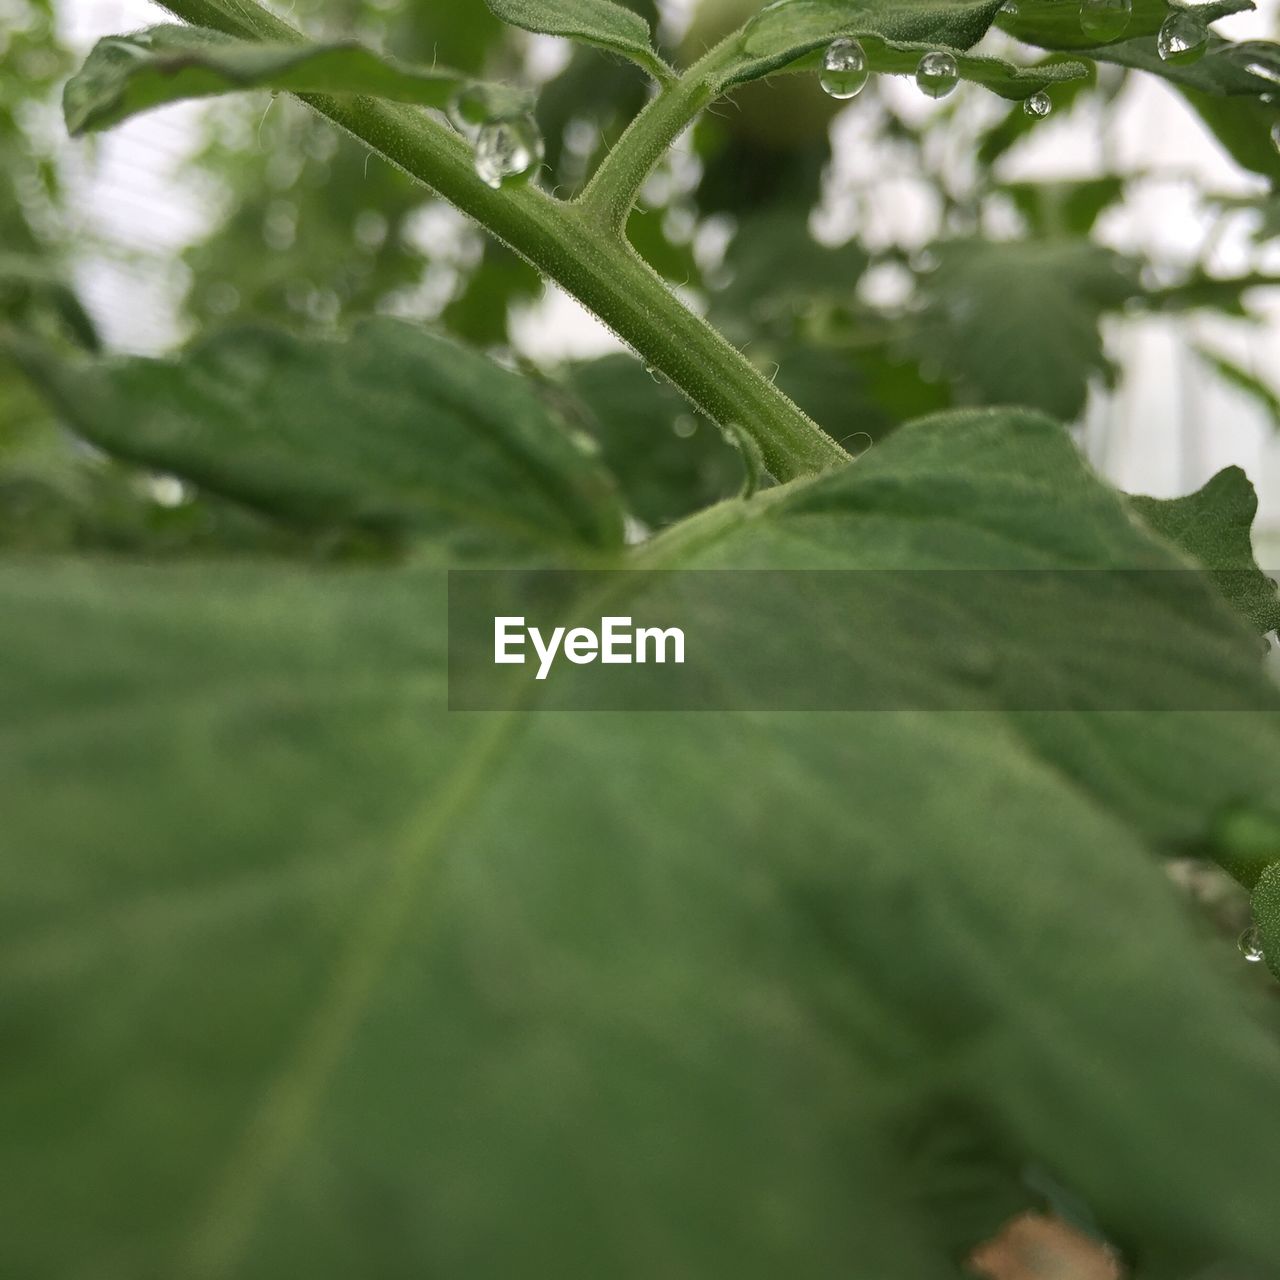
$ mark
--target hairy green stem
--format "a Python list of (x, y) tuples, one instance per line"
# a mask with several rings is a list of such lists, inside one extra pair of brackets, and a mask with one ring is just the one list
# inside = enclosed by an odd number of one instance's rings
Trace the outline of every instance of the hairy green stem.
[(650, 173), (677, 138), (718, 95), (720, 65), (733, 51), (733, 36), (711, 50), (681, 77), (661, 89), (634, 120), (601, 163), (577, 203), (591, 217), (622, 234), (640, 190)]
[[(475, 175), (473, 153), (460, 137), (415, 109), (368, 99), (300, 95), (309, 105), (465, 212), (580, 302), (714, 421), (746, 431), (758, 444), (769, 471), (781, 481), (817, 473), (848, 460), (848, 455), (716, 330), (681, 302), (613, 229), (599, 225), (594, 206), (561, 202), (530, 186), (513, 185), (494, 191)], [(164, 7), (189, 22), (247, 39), (299, 40), (299, 33), (250, 0), (163, 0)], [(677, 91), (669, 88), (651, 104), (651, 121), (667, 130), (677, 117), (674, 106), (656, 110), (656, 104)], [(651, 122), (640, 136), (655, 143), (662, 130)], [(640, 147), (627, 171), (634, 176), (643, 160)], [(615, 185), (620, 201), (625, 184), (620, 176)]]

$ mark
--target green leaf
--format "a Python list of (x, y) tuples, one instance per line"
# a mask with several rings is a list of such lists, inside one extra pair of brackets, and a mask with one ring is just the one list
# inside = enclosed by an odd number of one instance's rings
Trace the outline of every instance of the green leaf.
[(1280, 276), (1262, 273), (1253, 273), (1231, 277), (1214, 277), (1198, 267), (1181, 282), (1159, 289), (1149, 289), (1142, 297), (1142, 304), (1151, 310), (1162, 311), (1182, 311), (1206, 308), (1218, 310), (1234, 316), (1247, 316), (1246, 295), (1252, 290), (1280, 288)]
[(400, 535), (443, 527), (487, 533), (526, 542), (613, 546), (621, 539), (621, 518), (613, 487), (586, 437), (570, 432), (523, 380), (483, 356), (403, 322), (379, 318), (364, 323), (347, 340), (305, 339), (270, 329), (236, 329), (212, 337), (172, 361), (134, 358), (72, 364), (29, 344), (19, 352), (32, 376), (75, 430), (107, 452), (193, 481), (202, 487), (306, 527), (355, 526)]
[[(976, 84), (1011, 101), (1021, 101), (1047, 88), (1088, 78), (1088, 69), (1084, 63), (1076, 61), (1041, 62), (1031, 66), (1018, 66), (996, 57), (956, 54), (956, 61), (959, 78)], [(871, 71), (914, 76), (921, 56), (937, 47), (936, 43), (885, 41), (869, 36), (863, 39)]]
[[(974, 83), (1012, 101), (1022, 101), (1040, 91), (1054, 86), (1089, 79), (1089, 68), (1082, 62), (1073, 60), (1043, 61), (1031, 66), (1018, 66), (1005, 60), (989, 56), (969, 55), (956, 52), (955, 57), (959, 79)], [(914, 76), (922, 55), (939, 48), (939, 42), (915, 42), (886, 40), (874, 35), (862, 34), (858, 38), (864, 49), (868, 69), (876, 73)], [(784, 69), (789, 72), (817, 72), (821, 57), (815, 53), (790, 64)]]
[[(1275, 89), (1276, 81), (1259, 73), (1257, 68), (1276, 67), (1280, 46), (1263, 42), (1236, 45), (1211, 34), (1204, 54), (1189, 64), (1159, 58), (1154, 38), (1148, 36), (1118, 42), (1086, 51), (1088, 55), (1101, 60), (1159, 75), (1173, 84), (1215, 96), (1243, 96), (1254, 97)], [(1275, 73), (1280, 78), (1280, 66)]]
[(866, 252), (854, 240), (834, 247), (821, 244), (811, 236), (802, 210), (785, 206), (744, 216), (728, 248), (724, 264), (731, 277), (725, 286), (712, 294), (712, 314), (718, 328), (746, 339), (759, 326), (794, 323), (796, 316), (822, 302), (851, 303), (859, 281), (870, 261)]
[(641, 66), (660, 82), (669, 82), (674, 74), (653, 48), (649, 24), (637, 13), (611, 0), (484, 0), (490, 11), (502, 21), (526, 31), (561, 37), (596, 46), (627, 58)]
[[(1230, 154), (1244, 168), (1280, 180), (1280, 155), (1271, 143), (1270, 129), (1280, 121), (1280, 108), (1258, 97), (1274, 87), (1264, 70), (1275, 62), (1275, 44), (1255, 41), (1232, 44), (1211, 33), (1205, 54), (1193, 63), (1164, 62), (1156, 51), (1155, 36), (1164, 20), (1176, 8), (1163, 0), (1136, 0), (1123, 39), (1101, 46), (1080, 27), (1077, 7), (1052, 0), (1025, 0), (1014, 15), (1000, 14), (999, 25), (1020, 40), (1051, 50), (1066, 51), (1159, 75), (1177, 87)], [(1254, 8), (1250, 0), (1221, 0), (1193, 7), (1206, 23)], [(1263, 68), (1262, 75), (1250, 68)]]
[(1142, 519), (1197, 563), (1210, 570), (1226, 598), (1249, 619), (1259, 632), (1266, 633), (1280, 627), (1280, 604), (1275, 583), (1266, 577), (1255, 561), (1250, 532), (1258, 507), (1256, 494), (1246, 475), (1239, 467), (1229, 467), (1218, 473), (1197, 492), (1171, 501), (1137, 496), (1129, 500)]
[(1244, 168), (1269, 178), (1274, 182), (1280, 181), (1280, 153), (1272, 142), (1272, 130), (1280, 125), (1280, 107), (1257, 98), (1236, 96), (1228, 98), (1205, 93), (1186, 85), (1179, 85), (1180, 93), (1198, 113), (1229, 155)]
[(1224, 381), (1253, 400), (1269, 417), (1273, 428), (1280, 429), (1280, 394), (1269, 384), (1234, 361), (1206, 347), (1198, 345), (1195, 349), (1198, 357)]
[(911, 343), (923, 358), (939, 361), (963, 399), (986, 404), (1021, 404), (1035, 407), (1064, 420), (1073, 420), (1083, 410), (1089, 378), (1109, 374), (1099, 329), (1100, 315), (1121, 305), (1136, 292), (1136, 282), (1124, 261), (1112, 252), (1080, 238), (1008, 242), (958, 241), (936, 246), (939, 266), (921, 281), (925, 304)]
[[(1054, 0), (1019, 0), (1016, 13), (1000, 12), (997, 22), (1000, 27), (1023, 42), (1051, 50), (1074, 51), (1100, 58), (1119, 43), (1127, 43), (1141, 37), (1154, 37), (1170, 13), (1183, 6), (1171, 5), (1168, 0), (1133, 0), (1129, 20), (1122, 34), (1123, 40), (1107, 45), (1098, 45), (1096, 37), (1085, 31), (1081, 25), (1079, 6)], [(1209, 3), (1191, 6), (1208, 23), (1235, 13), (1250, 11), (1255, 7), (1252, 0), (1213, 0)]]
[(1087, 237), (1102, 212), (1117, 203), (1125, 193), (1125, 178), (1115, 175), (1108, 175), (1100, 178), (1058, 182), (1026, 182), (1005, 184), (998, 189), (1010, 197), (1036, 236), (1046, 238), (1056, 236)]
[(685, 399), (667, 383), (654, 379), (634, 357), (619, 353), (571, 366), (566, 372), (567, 388), (582, 406), (596, 438), (600, 441), (605, 463), (617, 478), (629, 511), (652, 528), (660, 528), (736, 493), (743, 482), (742, 456), (713, 423), (693, 412)]
[(51, 336), (66, 339), (88, 351), (97, 351), (101, 346), (95, 323), (75, 291), (67, 283), (63, 275), (42, 258), (0, 253), (0, 323), (7, 321), (30, 331), (46, 332)]
[[(959, 1253), (989, 1230), (999, 1181), (1032, 1162), (1085, 1201), (1139, 1265), (1152, 1249), (1276, 1264), (1280, 1050), (1203, 947), (1151, 853), (1142, 800), (1204, 832), (1226, 796), (1275, 801), (1276, 713), (1055, 716), (1035, 746), (1022, 719), (988, 715), (456, 715), (446, 711), (443, 574), (420, 569), (323, 572), (213, 564), (196, 573), (137, 564), (0, 566), (2, 884), (0, 978), (8, 1029), (0, 1069), (0, 1120), (23, 1171), (1, 1190), (7, 1264), (16, 1276), (474, 1275), (954, 1278)], [(966, 412), (911, 425), (846, 469), (713, 510), (647, 553), (668, 568), (1172, 567), (1181, 562), (1082, 466), (1061, 429), (1033, 415)], [(1185, 672), (1274, 708), (1245, 627), (1192, 583), (1139, 670), (1175, 701)], [(1101, 674), (1088, 609), (1061, 616), (1083, 682)], [(815, 601), (812, 616), (769, 619), (783, 642), (811, 625), (845, 628)], [(946, 682), (945, 646), (935, 646), (922, 677)]]
[(1001, 6), (997, 0), (917, 0), (907, 5), (883, 5), (874, 0), (780, 0), (767, 6), (741, 33), (737, 60), (727, 70), (721, 87), (759, 78), (780, 70), (840, 37), (879, 37), (885, 41), (903, 41), (964, 51), (977, 43), (991, 26)]
[(1276, 977), (1280, 979), (1280, 860), (1270, 865), (1261, 877), (1253, 893), (1251, 903), (1259, 932), (1266, 965)]
[(440, 68), (413, 68), (377, 54), (353, 42), (318, 44), (257, 43), (194, 27), (164, 25), (134, 34), (103, 39), (94, 46), (81, 70), (65, 86), (63, 104), (68, 130), (74, 135), (104, 129), (138, 113), (181, 100), (255, 89), (328, 94), (361, 94), (442, 109), (469, 80), (466, 76)]

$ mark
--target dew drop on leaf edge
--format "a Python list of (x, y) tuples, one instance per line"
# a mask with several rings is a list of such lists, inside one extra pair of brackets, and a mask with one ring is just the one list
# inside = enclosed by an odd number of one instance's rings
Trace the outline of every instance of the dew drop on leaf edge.
[(488, 122), (481, 127), (476, 138), (474, 165), (478, 177), (487, 185), (496, 190), (507, 180), (525, 175), (542, 163), (544, 155), (544, 143), (536, 124), (530, 116)]
[(1132, 14), (1132, 0), (1083, 0), (1079, 12), (1079, 23), (1084, 34), (1101, 43), (1113, 41), (1122, 36), (1129, 26)]
[(958, 79), (958, 66), (954, 55), (944, 51), (932, 51), (922, 56), (917, 66), (915, 80), (919, 89), (928, 96), (935, 99), (940, 99), (950, 94), (956, 86)]
[(1025, 114), (1033, 118), (1040, 119), (1049, 115), (1052, 109), (1052, 102), (1047, 92), (1041, 90), (1026, 98), (1023, 103), (1023, 110)]
[(1203, 53), (1208, 40), (1208, 32), (1202, 18), (1187, 9), (1175, 9), (1166, 18), (1157, 35), (1157, 52), (1162, 61), (1174, 63), (1183, 63), (1196, 60)]
[(1261, 962), (1265, 958), (1261, 942), (1261, 934), (1257, 925), (1253, 925), (1242, 933), (1238, 940), (1238, 947), (1245, 960), (1251, 963)]
[(1005, 0), (998, 12), (1008, 17), (1014, 17), (1018, 15), (1019, 11), (1019, 7), (1015, 0)]
[(858, 41), (850, 39), (837, 39), (830, 44), (824, 53), (820, 83), (823, 90), (828, 96), (838, 100), (847, 100), (859, 93), (868, 81), (869, 73), (864, 49)]

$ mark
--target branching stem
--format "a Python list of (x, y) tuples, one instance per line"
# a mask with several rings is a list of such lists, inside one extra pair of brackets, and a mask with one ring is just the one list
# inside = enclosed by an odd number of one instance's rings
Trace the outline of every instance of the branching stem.
[[(495, 192), (476, 176), (471, 148), (448, 128), (415, 109), (370, 99), (301, 95), (309, 105), (463, 211), (572, 295), (716, 423), (740, 427), (756, 441), (768, 468), (780, 482), (819, 472), (849, 460), (846, 453), (703, 318), (688, 309), (626, 243), (620, 228), (648, 171), (699, 109), (707, 68), (715, 49), (696, 68), (658, 94), (611, 156), (579, 203), (560, 202), (531, 186), (509, 185)], [(301, 39), (298, 32), (250, 0), (162, 0), (164, 7), (186, 21), (243, 38), (276, 41)]]

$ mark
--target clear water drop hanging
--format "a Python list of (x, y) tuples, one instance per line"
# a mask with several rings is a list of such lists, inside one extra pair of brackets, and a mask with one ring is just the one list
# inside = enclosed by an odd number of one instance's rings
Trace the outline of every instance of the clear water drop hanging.
[(915, 76), (916, 84), (921, 91), (931, 98), (940, 99), (950, 94), (956, 86), (958, 79), (958, 65), (953, 55), (944, 51), (934, 51), (925, 54), (919, 61)]
[(859, 41), (849, 39), (837, 39), (829, 45), (824, 55), (820, 84), (825, 93), (838, 100), (846, 100), (855, 96), (866, 84), (869, 77), (865, 52)]
[(1082, 0), (1079, 12), (1079, 23), (1084, 34), (1100, 43), (1111, 42), (1121, 37), (1128, 28), (1132, 14), (1132, 0)]
[(541, 164), (544, 156), (544, 143), (536, 124), (529, 115), (485, 123), (476, 136), (474, 165), (476, 173), (485, 184), (494, 189), (500, 188), (507, 180), (525, 175)]
[(1047, 91), (1038, 91), (1023, 101), (1023, 112), (1030, 117), (1039, 119), (1048, 116), (1052, 109), (1052, 103)]
[(1238, 947), (1245, 960), (1251, 963), (1257, 963), (1263, 961), (1265, 957), (1261, 942), (1261, 934), (1257, 925), (1253, 925), (1242, 933), (1238, 940)]
[(1176, 63), (1192, 62), (1202, 55), (1208, 40), (1207, 27), (1198, 15), (1188, 9), (1175, 9), (1165, 20), (1157, 35), (1157, 52), (1162, 61)]
[(1008, 17), (1014, 17), (1018, 15), (1019, 11), (1019, 7), (1015, 0), (1005, 0), (998, 12)]

